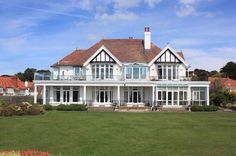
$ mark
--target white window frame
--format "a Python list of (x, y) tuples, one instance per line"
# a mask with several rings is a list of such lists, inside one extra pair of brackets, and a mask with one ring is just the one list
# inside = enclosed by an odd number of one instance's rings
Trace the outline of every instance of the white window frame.
[[(125, 66), (125, 72), (124, 76), (125, 74), (125, 79), (128, 80), (145, 80), (147, 79), (148, 71), (148, 67), (146, 66), (131, 66), (127, 65), (129, 66)], [(134, 76), (134, 68), (138, 68), (138, 76), (136, 79)], [(131, 70), (131, 73), (128, 73), (129, 70)], [(145, 74), (142, 73), (142, 71), (145, 71)]]

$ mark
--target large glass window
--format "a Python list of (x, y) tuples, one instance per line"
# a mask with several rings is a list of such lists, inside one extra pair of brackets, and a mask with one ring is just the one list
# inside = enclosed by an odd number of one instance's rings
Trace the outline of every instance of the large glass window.
[(192, 90), (192, 98), (193, 104), (204, 105), (206, 104), (206, 88), (202, 87), (193, 87)]
[(146, 79), (147, 75), (147, 67), (143, 66), (127, 66), (126, 68), (125, 66), (125, 71), (126, 79)]
[(133, 67), (133, 79), (139, 79), (139, 68), (137, 67)]
[(186, 105), (187, 103), (187, 87), (179, 87), (175, 86), (171, 87), (165, 87), (159, 86), (161, 87), (157, 87), (157, 102), (162, 105)]
[(158, 79), (163, 80), (173, 80), (178, 79), (179, 76), (178, 67), (177, 65), (157, 65), (157, 69)]
[(94, 100), (95, 98), (95, 102), (104, 103), (109, 103), (113, 101), (113, 92), (112, 87), (95, 87), (95, 94), (92, 95), (95, 95)]
[(125, 89), (124, 96), (124, 101), (127, 103), (142, 103), (144, 98), (143, 99), (144, 94), (143, 92), (143, 88), (135, 87), (128, 87)]
[(109, 64), (93, 64), (92, 67), (92, 78), (95, 79), (101, 80), (106, 79), (112, 79), (113, 77), (113, 65)]

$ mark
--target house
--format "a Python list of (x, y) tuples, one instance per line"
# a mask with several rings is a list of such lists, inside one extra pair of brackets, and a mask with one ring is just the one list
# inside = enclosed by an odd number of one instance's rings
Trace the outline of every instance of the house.
[(15, 76), (8, 76), (4, 75), (6, 76), (0, 76), (0, 96), (20, 96), (33, 95), (32, 92), (34, 88), (33, 85), (33, 83), (31, 82), (26, 81), (24, 82), (20, 80)]
[(228, 90), (232, 92), (236, 92), (236, 80), (235, 80), (228, 78), (211, 77), (210, 77), (208, 77), (208, 81), (209, 81), (211, 82), (210, 87), (215, 87), (215, 85), (221, 85), (223, 89), (224, 89)]
[[(151, 33), (149, 27), (145, 27), (144, 35), (144, 39), (103, 39), (87, 49), (76, 50), (71, 53), (51, 66), (52, 70), (51, 74), (44, 75), (36, 72), (34, 82), (36, 91), (38, 87), (43, 87), (43, 104), (49, 104), (53, 105), (64, 104), (85, 104), (96, 107), (99, 106), (109, 106), (113, 105), (124, 106), (151, 106), (160, 105), (164, 107), (183, 107), (193, 103), (205, 105), (209, 105), (209, 81), (190, 81), (187, 74), (190, 67), (186, 61), (182, 52), (178, 52), (169, 45), (161, 49), (151, 41)], [(37, 100), (37, 94), (35, 94), (34, 100), (35, 104)]]

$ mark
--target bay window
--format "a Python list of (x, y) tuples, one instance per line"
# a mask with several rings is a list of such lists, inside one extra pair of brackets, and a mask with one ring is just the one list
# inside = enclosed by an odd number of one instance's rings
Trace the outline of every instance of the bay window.
[(113, 79), (113, 65), (111, 64), (93, 64), (92, 67), (92, 75), (93, 79), (98, 79), (102, 80), (107, 79)]
[(179, 72), (178, 65), (168, 65), (162, 64), (164, 65), (158, 65), (157, 68), (158, 79), (161, 80), (174, 80), (179, 79)]
[(147, 75), (147, 67), (143, 66), (126, 66), (125, 69), (125, 78), (128, 79), (146, 79)]

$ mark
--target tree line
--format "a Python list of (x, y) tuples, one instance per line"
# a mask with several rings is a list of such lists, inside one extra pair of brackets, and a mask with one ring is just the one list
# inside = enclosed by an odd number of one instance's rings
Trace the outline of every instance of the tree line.
[(236, 63), (231, 61), (227, 63), (225, 63), (227, 64), (223, 66), (219, 72), (215, 70), (211, 71), (209, 71), (202, 69), (196, 69), (190, 73), (193, 81), (207, 81), (208, 79), (208, 77), (228, 77), (232, 79), (236, 80)]

